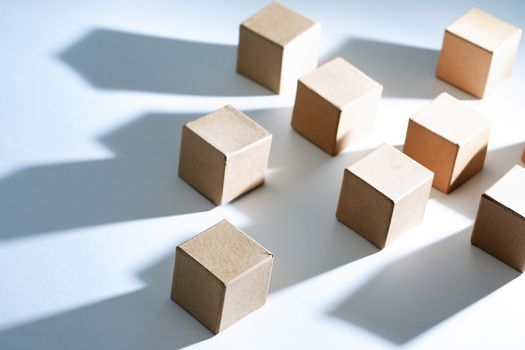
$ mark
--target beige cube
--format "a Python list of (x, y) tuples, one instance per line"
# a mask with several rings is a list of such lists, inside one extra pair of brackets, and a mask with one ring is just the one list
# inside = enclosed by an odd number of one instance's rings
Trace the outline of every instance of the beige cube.
[(273, 255), (247, 235), (225, 220), (224, 220), (177, 247), (176, 254), (171, 298), (195, 317), (214, 333), (219, 332), (265, 304), (270, 278), (273, 261)]
[(226, 106), (218, 110), (188, 123), (183, 127), (179, 163), (179, 176), (185, 181), (212, 201), (218, 205), (228, 202), (264, 183), (272, 138), (271, 134), (243, 113), (230, 106)]
[(495, 184), (481, 196), (479, 207), (471, 238), (472, 244), (501, 260), (521, 272), (525, 271), (525, 169), (519, 165), (515, 166)]
[(352, 139), (363, 135), (371, 131), (375, 123), (376, 113), (381, 96), (383, 87), (345, 60), (341, 58), (336, 58), (300, 78), (298, 82), (295, 103), (292, 118), (292, 127), (299, 133), (326, 152), (331, 155), (337, 155), (348, 143)]
[(353, 165), (345, 169), (336, 215), (339, 221), (346, 225), (381, 249), (389, 242), (395, 239), (418, 223), (423, 219), (432, 184), (433, 173), (390, 145), (384, 145), (370, 153)]
[(436, 72), (436, 76), (464, 90), (477, 97), (482, 98), (510, 75), (513, 62), (516, 56), (521, 35), (521, 30), (490, 15), (478, 9), (473, 8), (446, 29)]
[(273, 2), (245, 21), (240, 27), (238, 52), (237, 57), (237, 72), (251, 79), (277, 93), (285, 91), (291, 91), (295, 88), (297, 79), (304, 74), (317, 66), (321, 28), (319, 24), (289, 9), (278, 3)]
[(434, 179), (433, 186), (444, 193), (449, 193), (465, 182), (483, 169), (490, 131), (491, 121), (470, 108), (466, 107), (464, 103), (446, 93), (442, 93), (420, 111), (410, 118), (403, 151), (413, 159), (434, 172)]

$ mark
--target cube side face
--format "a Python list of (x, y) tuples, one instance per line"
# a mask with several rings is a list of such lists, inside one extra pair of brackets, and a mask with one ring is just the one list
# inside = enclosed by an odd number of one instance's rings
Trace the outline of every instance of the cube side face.
[(363, 96), (355, 100), (343, 108), (339, 122), (336, 137), (335, 153), (338, 154), (342, 150), (353, 140), (358, 139), (366, 135), (372, 131), (374, 127), (378, 108), (382, 92), (382, 86), (379, 86)]
[(227, 284), (225, 293), (224, 304), (219, 331), (223, 330), (257, 309), (261, 307), (265, 304), (269, 286), (273, 261), (273, 257), (269, 256), (266, 260), (235, 280), (231, 283)]
[(401, 236), (404, 233), (423, 221), (427, 204), (432, 186), (432, 178), (429, 178), (427, 181), (414, 188), (411, 192), (395, 203), (388, 235), (387, 244)]
[(445, 31), (441, 52), (439, 56), (436, 74), (437, 77), (479, 98), (483, 98), (487, 85), (492, 58), (492, 53), (481, 48), (447, 31)]
[(525, 149), (522, 155), (522, 162), (525, 163)]
[(380, 249), (384, 248), (387, 238), (389, 228), (394, 208), (394, 203), (359, 177), (345, 168), (336, 215), (337, 219), (373, 244)]
[(280, 81), (280, 91), (291, 91), (296, 88), (298, 79), (308, 72), (317, 67), (321, 35), (321, 27), (317, 24), (298, 36), (284, 47), (283, 54), (283, 60)]
[(479, 207), (471, 238), (471, 243), (521, 272), (525, 271), (525, 222), (524, 218), (518, 215), (492, 199), (482, 196)]
[(271, 145), (271, 135), (254, 145), (246, 148), (239, 152), (232, 155), (228, 155), (226, 165), (224, 179), (224, 188), (221, 200), (221, 204), (226, 203), (255, 188), (264, 184), (266, 171), (268, 166), (268, 162)]
[(331, 155), (336, 155), (336, 137), (341, 111), (300, 81), (298, 81), (296, 97), (292, 115), (292, 127), (300, 134), (326, 152)]
[(409, 120), (403, 151), (406, 155), (410, 157), (433, 172), (434, 172), (433, 186), (444, 193), (450, 192), (450, 182), (458, 150), (458, 146), (443, 138), (415, 122), (413, 120)]
[(214, 148), (202, 138), (187, 127), (185, 125), (182, 130), (182, 136), (179, 161), (179, 177), (216, 204), (221, 204), (223, 189), (226, 159), (224, 154)]
[(487, 85), (487, 92), (491, 91), (509, 77), (512, 71), (512, 67), (518, 51), (521, 36), (521, 32), (518, 32), (503, 45), (499, 49), (494, 52)]
[(451, 179), (450, 190), (451, 191), (457, 188), (483, 169), (487, 151), (490, 128), (486, 127), (480, 131), (465, 144), (460, 146), (458, 152)]
[(176, 254), (172, 286), (171, 299), (177, 303), (191, 314), (213, 332), (217, 333), (219, 329), (221, 312), (223, 306), (225, 291), (225, 286), (207, 270), (183, 251), (183, 250), (177, 247)]
[(283, 64), (283, 47), (276, 44), (245, 27), (246, 26), (240, 25), (239, 42), (237, 54), (237, 72), (275, 92), (280, 93), (282, 62)]

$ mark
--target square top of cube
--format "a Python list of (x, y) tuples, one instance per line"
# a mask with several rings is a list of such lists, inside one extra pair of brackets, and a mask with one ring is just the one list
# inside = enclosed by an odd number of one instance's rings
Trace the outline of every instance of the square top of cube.
[(472, 43), (488, 51), (493, 52), (514, 35), (522, 30), (509, 24), (491, 15), (476, 8), (473, 8), (447, 28), (447, 31)]
[(284, 46), (292, 41), (308, 29), (318, 24), (310, 19), (299, 14), (276, 2), (272, 2), (255, 14), (246, 20), (242, 25), (256, 33), (280, 46)]
[(352, 101), (369, 92), (369, 91), (382, 85), (372, 79), (348, 62), (342, 58), (337, 57), (303, 76), (299, 80), (309, 88), (338, 108), (342, 108)]
[(269, 132), (240, 111), (229, 105), (228, 105), (211, 113), (190, 122), (185, 126), (201, 137), (218, 150), (226, 155), (236, 152), (260, 140), (272, 136)]
[(484, 195), (489, 197), (496, 201), (505, 207), (511, 210), (525, 219), (525, 168), (516, 164), (511, 170), (510, 170), (491, 187), (486, 191)]
[(471, 137), (484, 128), (491, 125), (491, 120), (485, 117), (478, 112), (464, 105), (461, 101), (446, 93), (441, 93), (420, 111), (410, 118), (411, 119), (422, 126), (444, 138), (452, 143), (459, 145), (463, 144)]
[(434, 174), (432, 172), (392, 146), (385, 144), (373, 151), (351, 166), (346, 168), (351, 172), (376, 189), (394, 202), (398, 201), (425, 182), (432, 181)]
[(221, 221), (194, 237), (181, 244), (179, 248), (195, 260), (226, 285), (245, 272), (253, 268), (267, 259), (273, 256), (270, 252), (256, 242), (242, 231), (238, 229), (226, 220)]

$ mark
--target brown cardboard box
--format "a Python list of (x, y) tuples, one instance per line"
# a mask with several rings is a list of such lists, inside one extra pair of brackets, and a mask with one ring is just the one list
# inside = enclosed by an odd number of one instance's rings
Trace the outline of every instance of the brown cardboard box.
[(481, 196), (479, 207), (471, 238), (471, 243), (521, 272), (525, 271), (525, 168), (516, 165)]
[(403, 152), (435, 173), (433, 187), (445, 193), (449, 193), (473, 176), (482, 170), (486, 154), (491, 122), (477, 112), (467, 107), (460, 101), (446, 93), (442, 93), (409, 120)]
[(432, 185), (433, 173), (390, 145), (383, 145), (370, 153), (353, 165), (345, 169), (336, 215), (339, 221), (346, 225), (381, 249), (389, 242), (422, 221)]
[(445, 30), (442, 48), (437, 67), (436, 76), (464, 90), (477, 97), (481, 98), (510, 75), (512, 67), (518, 48), (521, 35), (521, 30), (490, 15), (474, 7)]
[(218, 110), (186, 124), (183, 128), (179, 164), (179, 176), (193, 187), (218, 205), (228, 202), (246, 192), (263, 184), (267, 167), (272, 135), (267, 131), (243, 113), (230, 106), (226, 106)]
[(522, 156), (522, 162), (524, 162), (525, 164), (525, 149)]
[(289, 91), (295, 88), (297, 79), (304, 74), (317, 66), (318, 54), (320, 42), (321, 25), (289, 9), (278, 3), (273, 2), (245, 21), (240, 27), (238, 52), (237, 57), (237, 72), (253, 80), (275, 92)]
[(298, 82), (295, 103), (292, 118), (292, 127), (303, 136), (331, 155), (337, 155), (348, 143), (352, 138), (362, 136), (373, 129), (377, 109), (383, 89), (382, 85), (373, 80), (342, 58), (336, 58), (301, 77)]
[(177, 247), (176, 254), (171, 299), (179, 304), (213, 332), (218, 333), (224, 329), (265, 304), (270, 278), (273, 261), (273, 255), (247, 235), (225, 220), (223, 220)]

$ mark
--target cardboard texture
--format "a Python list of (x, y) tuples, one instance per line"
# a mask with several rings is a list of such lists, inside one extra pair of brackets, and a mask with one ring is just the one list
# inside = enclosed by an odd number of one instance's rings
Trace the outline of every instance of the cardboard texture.
[(434, 172), (434, 179), (433, 186), (444, 193), (449, 193), (465, 182), (483, 169), (487, 148), (491, 124), (490, 120), (484, 117), (477, 112), (467, 107), (460, 101), (446, 93), (442, 93), (426, 106), (409, 119), (403, 152), (421, 164)]
[(277, 93), (294, 89), (298, 78), (317, 66), (321, 29), (321, 25), (289, 9), (278, 3), (273, 2), (248, 19), (240, 25), (239, 42), (237, 57), (237, 72), (251, 79)]
[(477, 215), (472, 234), (471, 241), (473, 245), (478, 247), (521, 272), (525, 271), (525, 186), (525, 168), (516, 165), (487, 191), (481, 197)]
[(298, 82), (295, 103), (292, 118), (292, 127), (299, 133), (326, 152), (335, 157), (348, 143), (351, 139), (356, 138), (370, 132), (374, 125), (377, 108), (381, 97), (383, 87), (348, 62), (341, 58), (336, 58), (301, 77)]
[(522, 162), (525, 163), (525, 149), (522, 155)]
[(446, 29), (436, 71), (436, 76), (464, 90), (477, 97), (482, 98), (510, 75), (513, 63), (516, 56), (521, 36), (521, 30), (490, 15), (478, 9), (473, 8)]
[(179, 164), (179, 176), (185, 181), (212, 201), (218, 205), (228, 202), (245, 193), (265, 183), (265, 173), (267, 168), (272, 136), (271, 134), (243, 113), (230, 106), (226, 106), (218, 110), (188, 123), (183, 128)]
[(353, 165), (345, 169), (343, 179), (336, 215), (337, 219), (381, 249), (388, 243), (422, 221), (432, 185), (433, 173), (390, 145), (383, 145), (370, 153)]
[(225, 220), (223, 220), (177, 247), (176, 252), (171, 298), (195, 317), (214, 333), (219, 332), (265, 304), (268, 291), (273, 259), (273, 255), (247, 235)]

